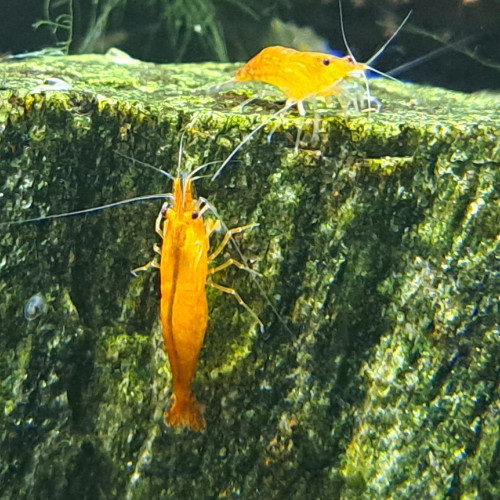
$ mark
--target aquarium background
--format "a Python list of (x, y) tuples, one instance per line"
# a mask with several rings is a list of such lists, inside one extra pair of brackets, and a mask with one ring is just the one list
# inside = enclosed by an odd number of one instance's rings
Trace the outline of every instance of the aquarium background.
[[(111, 47), (117, 47), (142, 60), (154, 62), (239, 61), (247, 60), (266, 45), (281, 44), (307, 50), (345, 50), (341, 35), (338, 1), (334, 0), (256, 0), (249, 2), (238, 0), (176, 0), (164, 1), (142, 0), (22, 0), (3, 0), (0, 21), (0, 55), (16, 54), (57, 46), (72, 53), (104, 52)], [(411, 1), (384, 0), (378, 1), (342, 0), (345, 30), (352, 51), (359, 61), (367, 61), (393, 32), (409, 12), (413, 11), (409, 22), (376, 63), (377, 69), (388, 72), (414, 60), (415, 65), (403, 71), (396, 71), (397, 78), (469, 92), (498, 89), (500, 81), (500, 2), (495, 0), (427, 0)], [(418, 59), (444, 47), (449, 47), (426, 61)], [(51, 21), (59, 26), (47, 24), (42, 21)]]

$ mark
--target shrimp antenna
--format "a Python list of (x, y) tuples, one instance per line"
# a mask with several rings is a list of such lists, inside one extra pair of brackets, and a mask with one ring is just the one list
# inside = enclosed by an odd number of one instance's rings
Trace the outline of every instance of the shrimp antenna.
[[(379, 75), (394, 81), (399, 81), (389, 74), (383, 72), (372, 67), (371, 64), (384, 52), (387, 47), (399, 33), (406, 23), (412, 14), (412, 9), (410, 11), (396, 30), (390, 37), (368, 61), (362, 64), (369, 70)], [(339, 0), (339, 9), (342, 37), (348, 53), (355, 63), (356, 60), (348, 44), (344, 28), (342, 7), (341, 4), (341, 0)], [(363, 72), (363, 77), (367, 94), (368, 103), (372, 102), (371, 101), (370, 89), (368, 79), (365, 72)]]
[[(381, 47), (365, 64), (369, 69), (373, 70), (373, 68), (369, 67), (384, 51), (386, 48), (400, 32), (410, 17), (413, 11), (411, 9), (402, 22), (396, 30), (390, 37)], [(385, 74), (382, 76), (386, 76)]]
[(212, 161), (201, 165), (199, 166), (188, 175), (188, 178), (194, 181), (205, 177), (209, 177), (210, 175), (195, 176), (195, 173), (196, 174), (201, 171), (208, 167), (213, 165), (222, 163), (222, 160), (215, 160), (217, 161)]
[[(204, 169), (209, 166), (211, 166), (215, 164), (220, 164), (224, 161), (222, 160), (214, 160), (216, 161), (209, 162), (198, 167), (192, 172), (189, 175), (189, 179), (190, 177), (192, 181), (198, 181), (196, 180), (212, 177), (212, 174), (197, 175), (193, 177), (192, 176), (203, 169)], [(237, 160), (238, 163), (241, 160)]]
[[(356, 59), (353, 54), (348, 43), (344, 27), (343, 14), (341, 0), (339, 0), (339, 13), (341, 28), (341, 32), (344, 44), (349, 55), (354, 63), (357, 63)], [(362, 75), (365, 85), (366, 91), (366, 95), (368, 106), (370, 106), (371, 100), (371, 96), (369, 83), (365, 72), (363, 70)]]
[(270, 119), (265, 120), (247, 135), (240, 143), (223, 162), (222, 164), (213, 176), (211, 180), (212, 181), (216, 179), (225, 167), (233, 158), (236, 154), (245, 144), (249, 142), (252, 137), (269, 123), (275, 117), (285, 112), (298, 103), (295, 101), (293, 101), (288, 103), (282, 108), (276, 112), (271, 114)]
[(449, 50), (454, 50), (460, 53), (465, 53), (461, 48), (471, 41), (476, 39), (479, 36), (475, 35), (471, 35), (462, 39), (452, 43), (444, 45), (436, 49), (413, 60), (403, 64), (387, 72), (384, 76), (393, 76), (404, 72), (416, 66), (426, 62), (435, 58), (439, 56), (443, 53)]
[[(173, 195), (169, 193), (157, 194), (145, 195), (115, 202), (90, 208), (58, 214), (44, 216), (28, 219), (3, 223), (0, 223), (0, 226), (5, 226), (25, 224), (74, 216), (101, 211), (110, 208), (117, 207), (142, 201), (165, 199), (173, 200)], [(136, 159), (114, 150), (113, 152), (119, 156), (143, 166), (147, 167), (166, 176), (173, 181), (173, 176), (167, 172), (154, 166)]]
[[(410, 11), (396, 30), (386, 42), (382, 46), (364, 65), (371, 71), (381, 76), (394, 81), (398, 82), (399, 81), (390, 74), (394, 72), (394, 70), (387, 73), (383, 72), (372, 67), (371, 63), (375, 60), (382, 54), (385, 49), (399, 33), (408, 20), (412, 13), (412, 9)], [(417, 61), (419, 62), (420, 57)], [(395, 69), (400, 69), (399, 67)], [(422, 57), (425, 58), (425, 56)], [(405, 65), (402, 66), (405, 67)]]
[(113, 152), (119, 156), (123, 158), (131, 161), (140, 165), (151, 169), (165, 176), (171, 180), (172, 182), (175, 178), (169, 173), (159, 168), (147, 163), (141, 161), (129, 156), (119, 152), (120, 151), (114, 150)]
[[(203, 170), (208, 167), (213, 165), (222, 163), (222, 160), (216, 160), (201, 165), (197, 167), (191, 172), (187, 175), (186, 179), (189, 179), (194, 182), (199, 179), (205, 177), (209, 176), (196, 176), (197, 173)], [(184, 145), (184, 139), (187, 131), (183, 131), (180, 141), (179, 153), (178, 164), (178, 175), (180, 178), (180, 173), (184, 148), (183, 143)]]
[(339, 3), (339, 13), (341, 32), (343, 40), (345, 46), (349, 56), (353, 59), (354, 63), (356, 60), (353, 54), (347, 41), (347, 38), (345, 33), (343, 17), (343, 13), (342, 9), (341, 0), (339, 0), (338, 5)]
[(107, 204), (85, 209), (63, 213), (38, 217), (19, 221), (0, 223), (0, 226), (18, 225), (56, 219), (73, 216), (81, 215), (89, 213), (101, 211), (109, 208), (121, 206), (141, 201), (164, 199), (173, 199), (173, 195), (169, 193), (165, 193), (163, 194), (159, 194), (145, 195)]
[(181, 135), (179, 149), (178, 160), (177, 171), (178, 177), (180, 177), (183, 152), (184, 145), (185, 131), (183, 131)]

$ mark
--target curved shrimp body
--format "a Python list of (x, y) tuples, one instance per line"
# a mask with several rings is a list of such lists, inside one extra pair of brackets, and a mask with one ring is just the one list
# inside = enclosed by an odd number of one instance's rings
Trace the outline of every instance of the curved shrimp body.
[(194, 378), (208, 323), (208, 309), (205, 286), (207, 281), (208, 267), (209, 236), (199, 209), (200, 203), (193, 196), (192, 180), (188, 178), (184, 184), (180, 178), (175, 178), (174, 183), (174, 206), (166, 210), (163, 231), (163, 242), (161, 250), (160, 272), (161, 278), (161, 316), (164, 337), (173, 379), (173, 403), (165, 415), (167, 423), (173, 426), (189, 426), (198, 431), (204, 430), (206, 425), (203, 415), (204, 405), (200, 404), (192, 393), (191, 385)]
[(340, 58), (328, 54), (317, 52), (304, 52), (280, 46), (271, 46), (264, 49), (241, 68), (236, 74), (234, 80), (239, 81), (261, 81), (277, 87), (284, 93), (289, 102), (300, 102), (309, 97), (316, 96), (326, 97), (339, 94), (342, 90), (340, 84), (345, 78), (359, 76), (366, 68), (365, 64), (356, 62), (349, 56)]

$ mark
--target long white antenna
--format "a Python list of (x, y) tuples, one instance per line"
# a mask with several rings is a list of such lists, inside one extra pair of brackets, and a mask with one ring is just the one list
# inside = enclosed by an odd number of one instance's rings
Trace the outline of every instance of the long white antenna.
[(268, 124), (275, 117), (285, 112), (292, 107), (298, 103), (296, 101), (292, 101), (276, 112), (271, 114), (271, 115), (268, 119), (264, 121), (248, 134), (238, 145), (225, 160), (213, 176), (211, 180), (215, 180), (219, 175), (225, 167), (233, 158), (236, 154), (254, 135)]
[(343, 40), (345, 46), (349, 56), (352, 58), (353, 62), (357, 62), (351, 50), (347, 41), (347, 39), (344, 28), (343, 15), (341, 0), (339, 0), (339, 13), (341, 29), (341, 32)]
[(147, 200), (170, 199), (174, 197), (170, 194), (165, 193), (159, 194), (145, 195), (103, 205), (95, 207), (69, 212), (58, 214), (44, 216), (18, 221), (4, 222), (0, 224), (0, 226), (20, 225), (21, 224), (37, 222), (85, 214), (88, 213), (100, 211), (110, 208)]
[(169, 173), (159, 168), (147, 163), (141, 161), (129, 156), (119, 152), (120, 151), (114, 150), (113, 152), (117, 155), (123, 158), (131, 161), (140, 165), (151, 169), (167, 177), (172, 181), (174, 180), (174, 177)]
[(396, 30), (391, 36), (382, 46), (365, 64), (366, 66), (370, 66), (383, 52), (385, 49), (399, 33), (410, 17), (412, 13), (412, 9), (410, 11)]

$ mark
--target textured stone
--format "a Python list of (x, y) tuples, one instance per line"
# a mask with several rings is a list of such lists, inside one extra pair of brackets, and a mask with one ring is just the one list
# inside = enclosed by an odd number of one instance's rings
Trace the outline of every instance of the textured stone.
[[(169, 401), (170, 379), (158, 317), (158, 277), (155, 270), (134, 279), (129, 271), (153, 258), (154, 221), (162, 201), (146, 202), (79, 216), (29, 224), (0, 226), (0, 395), (4, 410), (0, 415), (0, 498), (319, 498), (494, 498), (500, 496), (499, 308), (500, 102), (496, 96), (470, 96), (411, 85), (377, 81), (371, 91), (385, 104), (381, 114), (343, 116), (336, 107), (323, 109), (319, 147), (307, 144), (313, 118), (305, 119), (303, 146), (298, 154), (292, 151), (300, 119), (293, 113), (276, 118), (249, 142), (216, 180), (197, 180), (198, 193), (211, 201), (228, 227), (257, 222), (261, 225), (239, 238), (243, 256), (264, 277), (254, 279), (243, 271), (230, 269), (215, 280), (234, 287), (266, 324), (266, 333), (261, 335), (253, 318), (230, 297), (209, 288), (210, 324), (194, 390), (206, 407), (207, 431), (203, 434), (165, 427), (162, 414)], [(223, 160), (249, 132), (279, 106), (261, 99), (240, 113), (238, 107), (248, 92), (240, 89), (211, 97), (195, 90), (226, 80), (233, 67), (213, 64), (165, 66), (113, 64), (100, 55), (2, 63), (0, 123), (0, 221), (6, 222), (87, 208), (148, 193), (169, 192), (170, 180), (114, 151), (176, 173), (180, 136), (184, 133), (184, 172), (208, 161)], [(26, 303), (37, 292), (45, 298), (48, 312), (28, 322), (22, 313)], [(58, 77), (74, 86), (67, 92), (39, 91), (45, 77)], [(262, 291), (281, 313), (278, 321)]]

